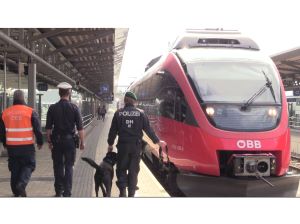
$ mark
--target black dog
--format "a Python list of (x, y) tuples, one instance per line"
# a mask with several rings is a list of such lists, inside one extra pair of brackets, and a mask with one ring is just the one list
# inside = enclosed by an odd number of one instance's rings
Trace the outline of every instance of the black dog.
[(117, 153), (113, 152), (108, 152), (101, 163), (98, 166), (93, 160), (89, 158), (84, 157), (80, 158), (96, 169), (95, 176), (94, 174), (95, 187), (96, 197), (98, 197), (99, 188), (100, 186), (104, 197), (109, 197), (111, 196), (112, 182), (114, 175), (114, 170), (113, 166), (116, 164), (117, 158)]

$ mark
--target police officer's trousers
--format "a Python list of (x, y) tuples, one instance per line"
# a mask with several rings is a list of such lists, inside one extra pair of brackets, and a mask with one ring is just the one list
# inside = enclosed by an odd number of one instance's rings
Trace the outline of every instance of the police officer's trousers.
[(70, 197), (71, 195), (72, 188), (73, 170), (76, 154), (76, 150), (74, 141), (71, 137), (67, 139), (61, 139), (56, 143), (58, 144), (54, 144), (54, 148), (52, 150), (52, 154), (54, 174), (55, 180), (54, 184), (55, 190), (57, 196), (63, 195), (65, 197)]
[(142, 144), (139, 142), (135, 143), (118, 143), (117, 146), (118, 150), (117, 161), (116, 176), (117, 174), (117, 185), (121, 193), (128, 185), (128, 195), (129, 197), (133, 197), (135, 193), (137, 183), (138, 179), (138, 174), (140, 169), (139, 162), (140, 164)]
[(26, 192), (25, 191), (26, 187), (30, 180), (32, 172), (35, 170), (36, 164), (35, 157), (35, 153), (33, 152), (28, 152), (28, 154), (21, 155), (17, 155), (9, 156), (8, 163), (8, 167), (11, 173), (11, 181), (10, 183), (12, 191), (15, 197), (16, 196), (26, 196)]

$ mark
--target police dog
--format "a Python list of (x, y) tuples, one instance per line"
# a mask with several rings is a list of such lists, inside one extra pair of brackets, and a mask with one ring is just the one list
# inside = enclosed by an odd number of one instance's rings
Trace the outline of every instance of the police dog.
[(85, 157), (80, 158), (96, 169), (96, 171), (94, 176), (95, 188), (96, 197), (98, 197), (99, 188), (100, 186), (104, 197), (109, 197), (111, 196), (112, 182), (114, 175), (114, 170), (113, 166), (116, 164), (117, 158), (117, 153), (113, 152), (108, 152), (101, 163), (98, 166), (92, 159)]

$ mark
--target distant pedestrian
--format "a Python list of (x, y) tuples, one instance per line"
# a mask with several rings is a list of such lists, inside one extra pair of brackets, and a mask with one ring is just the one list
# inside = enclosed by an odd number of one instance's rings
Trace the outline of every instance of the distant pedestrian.
[(13, 97), (13, 106), (10, 107), (3, 111), (2, 115), (0, 118), (0, 139), (3, 143), (4, 147), (7, 148), (8, 154), (8, 167), (11, 174), (11, 179), (10, 181), (11, 189), (15, 197), (27, 197), (26, 189), (31, 177), (32, 172), (35, 170), (36, 164), (35, 156), (34, 137), (35, 135), (38, 149), (41, 149), (43, 144), (43, 140), (39, 118), (37, 113), (32, 108), (25, 105), (24, 92), (20, 90), (15, 90)]
[(59, 89), (60, 101), (55, 104), (50, 106), (47, 115), (46, 126), (47, 136), (47, 140), (49, 144), (49, 148), (52, 150), (52, 154), (54, 173), (55, 181), (54, 185), (56, 194), (55, 197), (70, 197), (71, 195), (72, 188), (73, 168), (76, 156), (76, 145), (79, 140), (75, 134), (75, 125), (78, 131), (80, 140), (80, 149), (84, 150), (84, 135), (81, 115), (77, 106), (69, 101), (72, 86), (66, 82), (62, 82), (57, 86)]
[(103, 121), (104, 121), (107, 110), (106, 112), (106, 109), (104, 104), (100, 111), (100, 115)]
[(100, 104), (97, 110), (97, 120), (100, 120), (101, 114), (101, 107)]
[(134, 105), (137, 99), (136, 95), (131, 92), (126, 92), (124, 100), (125, 107), (116, 111), (113, 117), (108, 137), (108, 151), (112, 151), (113, 147), (114, 141), (117, 135), (119, 136), (117, 146), (118, 151), (116, 172), (117, 178), (117, 185), (120, 191), (120, 197), (126, 197), (126, 187), (128, 187), (128, 197), (134, 197), (137, 188), (138, 174), (140, 169), (139, 165), (142, 147), (142, 142), (143, 130), (155, 144), (157, 143), (162, 146), (158, 138), (149, 124), (149, 120), (143, 110), (137, 109)]

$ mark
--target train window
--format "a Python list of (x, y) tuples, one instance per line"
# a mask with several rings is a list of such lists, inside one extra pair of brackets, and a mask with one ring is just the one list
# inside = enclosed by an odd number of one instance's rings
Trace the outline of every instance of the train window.
[[(163, 75), (161, 75), (163, 79), (162, 80), (162, 86), (164, 87), (168, 87), (179, 88), (179, 85), (178, 84), (171, 73), (167, 71), (164, 71)], [(158, 76), (160, 76), (159, 74)]]
[(183, 95), (181, 90), (180, 89), (176, 89), (175, 107), (175, 118), (176, 120), (181, 122), (185, 122), (186, 119), (187, 105), (186, 101)]
[(150, 79), (146, 80), (143, 84), (143, 90), (144, 96), (143, 94), (144, 99), (148, 99), (149, 97), (149, 89), (150, 85), (149, 87), (150, 83)]
[(160, 93), (158, 97), (159, 105), (159, 115), (172, 119), (175, 119), (175, 90), (170, 88), (164, 88)]
[(139, 88), (140, 90), (139, 85), (138, 85), (134, 88), (134, 92), (136, 95), (138, 99), (140, 94), (139, 92)]
[(149, 94), (155, 99), (157, 95), (160, 91), (162, 87), (162, 85), (163, 77), (160, 75), (154, 74), (151, 78), (151, 83), (149, 89), (150, 89), (150, 93)]
[(148, 92), (149, 95), (148, 98), (153, 100), (155, 99), (157, 94), (158, 88), (160, 88), (159, 82), (158, 82), (157, 78), (160, 78), (158, 77), (154, 74), (148, 81), (149, 81)]
[(193, 114), (181, 90), (182, 89), (177, 88), (176, 90), (175, 109), (175, 119), (180, 122), (195, 126), (198, 126)]
[(141, 101), (142, 100), (145, 98), (145, 83), (143, 83), (139, 85), (139, 95), (138, 97)]

